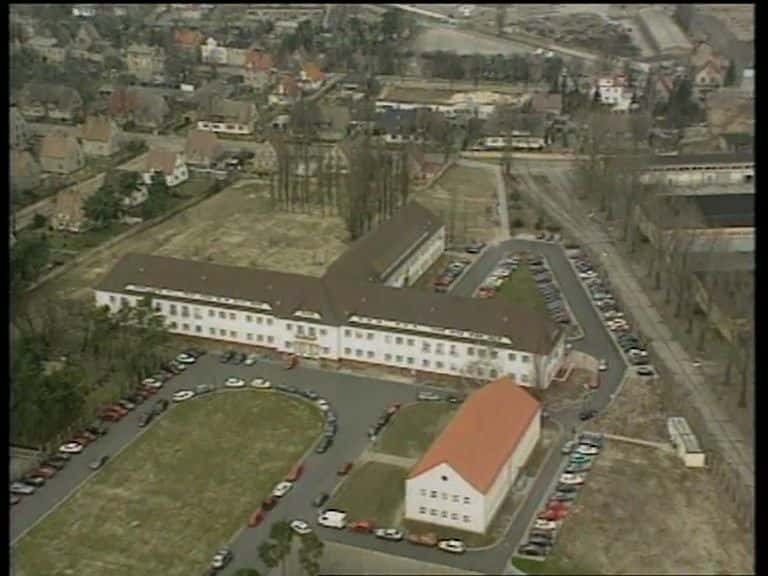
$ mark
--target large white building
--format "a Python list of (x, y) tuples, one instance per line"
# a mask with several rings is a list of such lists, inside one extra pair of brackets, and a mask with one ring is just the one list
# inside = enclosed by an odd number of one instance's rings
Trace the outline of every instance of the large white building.
[(445, 227), (432, 213), (414, 201), (356, 243), (331, 265), (323, 278), (155, 256), (132, 254), (121, 259), (95, 290), (96, 302), (114, 311), (148, 297), (154, 309), (165, 317), (169, 332), (264, 348), (306, 357), (384, 365), (408, 370), (489, 379), (510, 375), (523, 385), (547, 387), (560, 365), (564, 354), (564, 334), (546, 315), (501, 299), (480, 300), (399, 287), (413, 283), (444, 251)]
[(511, 379), (503, 378), (488, 384), (471, 395), (409, 474), (405, 489), (406, 500), (405, 518), (480, 533), (486, 530), (539, 440), (541, 408), (538, 401)]
[(735, 152), (669, 155), (661, 155), (654, 157), (640, 178), (642, 183), (650, 183), (661, 182), (674, 186), (692, 186), (712, 184), (740, 184), (753, 182), (755, 167), (753, 150), (747, 151)]

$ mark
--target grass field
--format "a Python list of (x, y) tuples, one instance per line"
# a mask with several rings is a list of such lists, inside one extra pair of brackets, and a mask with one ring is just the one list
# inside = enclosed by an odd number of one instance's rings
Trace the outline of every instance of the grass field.
[(540, 311), (546, 311), (545, 303), (529, 270), (525, 265), (521, 265), (517, 270), (513, 272), (500, 288), (497, 296), (506, 298), (513, 302), (531, 307)]
[(374, 450), (380, 452), (408, 458), (416, 458), (422, 455), (456, 412), (456, 406), (441, 401), (432, 403), (420, 403), (404, 406), (395, 416), (377, 440), (374, 446)]
[[(225, 544), (314, 441), (321, 430), (320, 413), (309, 404), (273, 393), (249, 390), (224, 392), (179, 405), (152, 425), (142, 436), (93, 478), (81, 490), (23, 538), (16, 549), (17, 576), (134, 576), (143, 575), (184, 576), (201, 573), (215, 550)], [(91, 449), (79, 458), (89, 459), (99, 455)]]
[(752, 535), (737, 523), (727, 509), (710, 473), (702, 469), (686, 469), (676, 455), (654, 448), (609, 441), (597, 459), (581, 495), (561, 529), (558, 541), (546, 562), (533, 564), (540, 569), (530, 573), (551, 574), (738, 574), (754, 573)]
[(365, 520), (371, 522), (375, 525), (385, 527), (397, 525), (404, 503), (405, 479), (408, 473), (407, 469), (398, 466), (372, 461), (370, 461), (353, 470), (334, 495), (331, 501), (331, 507), (343, 510), (348, 513), (350, 521)]

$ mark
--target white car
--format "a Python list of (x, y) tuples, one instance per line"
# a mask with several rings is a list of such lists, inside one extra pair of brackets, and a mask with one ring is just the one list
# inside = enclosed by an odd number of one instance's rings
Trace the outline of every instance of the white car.
[(378, 538), (394, 541), (400, 541), (403, 539), (404, 535), (402, 531), (392, 528), (382, 528), (374, 530), (374, 535)]
[(250, 386), (254, 388), (263, 389), (267, 389), (271, 388), (271, 384), (268, 380), (259, 377), (251, 381)]
[(176, 358), (176, 361), (183, 364), (192, 364), (196, 362), (196, 358), (195, 357), (185, 353), (181, 353), (183, 354), (179, 354)]
[(580, 445), (577, 449), (578, 453), (586, 455), (595, 455), (599, 453), (599, 449), (593, 446), (585, 445)]
[(579, 485), (584, 483), (585, 478), (585, 474), (576, 474), (564, 473), (560, 475), (559, 481), (563, 484)]
[(159, 380), (152, 378), (146, 378), (142, 381), (142, 385), (146, 387), (155, 389), (159, 389), (163, 387), (163, 382)]
[(326, 412), (330, 409), (330, 405), (328, 401), (327, 400), (323, 398), (319, 398), (316, 402), (317, 406), (324, 412)]
[(36, 490), (36, 487), (20, 482), (15, 482), (10, 485), (10, 492), (14, 494), (29, 495), (34, 494)]
[(227, 548), (224, 548), (217, 551), (213, 558), (211, 563), (211, 567), (217, 570), (224, 568), (233, 559), (233, 555), (232, 551)]
[(552, 521), (537, 519), (534, 523), (533, 528), (540, 530), (545, 530), (549, 531), (557, 529), (558, 525), (556, 522)]
[(242, 378), (230, 377), (225, 380), (225, 386), (231, 388), (241, 388), (245, 386), (245, 382)]
[(461, 540), (453, 539), (447, 540), (442, 540), (438, 542), (438, 549), (448, 552), (460, 554), (466, 552), (466, 546)]
[(253, 353), (248, 355), (244, 363), (246, 366), (250, 366), (255, 364), (256, 363), (258, 359), (258, 355)]
[(195, 392), (188, 390), (180, 390), (172, 395), (172, 401), (177, 402), (182, 402), (192, 398), (195, 396)]
[(599, 361), (598, 370), (601, 371), (606, 371), (608, 368), (608, 363), (606, 359), (602, 359)]
[(59, 447), (59, 452), (69, 454), (80, 454), (83, 450), (83, 445), (77, 442), (68, 442)]
[(441, 396), (436, 393), (427, 391), (418, 392), (417, 399), (423, 401), (437, 401), (441, 400)]
[(293, 520), (290, 524), (291, 529), (298, 535), (306, 535), (312, 532), (312, 530), (307, 523), (302, 520)]
[(282, 497), (290, 491), (294, 483), (286, 481), (282, 482), (278, 483), (275, 487), (272, 492), (272, 496), (279, 498)]
[(580, 278), (584, 280), (593, 278), (597, 277), (597, 273), (596, 273), (592, 271), (588, 271), (590, 272), (585, 272), (579, 273), (579, 278)]

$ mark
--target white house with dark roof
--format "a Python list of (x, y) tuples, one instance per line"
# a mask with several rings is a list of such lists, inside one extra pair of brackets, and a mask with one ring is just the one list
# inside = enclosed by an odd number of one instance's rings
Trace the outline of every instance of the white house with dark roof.
[(134, 305), (147, 296), (156, 310), (165, 317), (170, 332), (266, 348), (307, 357), (375, 364), (408, 370), (487, 379), (508, 376), (527, 386), (548, 386), (564, 356), (564, 333), (543, 313), (500, 299), (481, 300), (396, 287), (389, 282), (439, 256), (431, 247), (443, 245), (445, 229), (435, 216), (414, 202), (357, 243), (320, 278), (171, 258), (133, 254), (122, 258), (96, 289), (96, 303), (117, 311), (122, 305)]
[(162, 149), (151, 149), (147, 156), (145, 170), (142, 175), (144, 183), (150, 185), (155, 174), (160, 174), (164, 176), (167, 187), (173, 187), (187, 180), (189, 176), (185, 157), (183, 153)]

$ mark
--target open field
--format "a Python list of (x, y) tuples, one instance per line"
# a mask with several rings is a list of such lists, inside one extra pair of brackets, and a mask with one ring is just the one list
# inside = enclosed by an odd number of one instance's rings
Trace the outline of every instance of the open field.
[(667, 414), (663, 405), (661, 393), (662, 381), (658, 378), (653, 379), (630, 376), (624, 385), (619, 396), (609, 409), (598, 416), (592, 425), (601, 432), (627, 436), (644, 440), (660, 442), (668, 442), (669, 438), (666, 428), (666, 418), (673, 415)]
[(445, 426), (456, 413), (456, 406), (445, 402), (423, 402), (402, 407), (374, 444), (374, 450), (380, 452), (407, 458), (418, 458), (424, 453)]
[[(428, 189), (417, 193), (413, 196), (445, 220), (449, 243), (465, 243), (473, 239), (487, 241), (495, 239), (500, 231), (496, 209), (496, 185), (492, 173), (487, 170), (462, 166), (452, 166)], [(450, 238), (451, 227), (450, 222), (451, 198), (455, 194), (455, 240)]]
[[(179, 405), (158, 420), (116, 459), (110, 462), (77, 493), (21, 540), (16, 550), (17, 576), (52, 576), (61, 575), (96, 576), (132, 576), (142, 574), (188, 576), (202, 571), (213, 552), (229, 539), (320, 434), (321, 420), (316, 407), (270, 392), (247, 390), (222, 392)], [(97, 455), (87, 451), (81, 458), (92, 458)]]
[(590, 473), (583, 492), (563, 526), (551, 557), (544, 563), (526, 562), (517, 565), (530, 573), (551, 574), (740, 574), (754, 572), (751, 535), (738, 525), (724, 506), (708, 471), (685, 468), (676, 456), (653, 448), (609, 441)]
[(240, 182), (153, 228), (133, 237), (82, 263), (39, 291), (40, 295), (55, 292), (57, 297), (90, 298), (92, 286), (125, 254), (135, 252), (194, 259), (241, 266), (254, 266), (319, 276), (332, 261), (344, 251), (346, 234), (342, 220), (337, 217), (271, 211), (265, 185), (252, 182)]
[(330, 507), (347, 511), (350, 521), (364, 520), (371, 522), (376, 526), (389, 527), (397, 524), (403, 512), (405, 492), (405, 479), (409, 471), (402, 467), (373, 461), (369, 461), (352, 471), (332, 498)]

